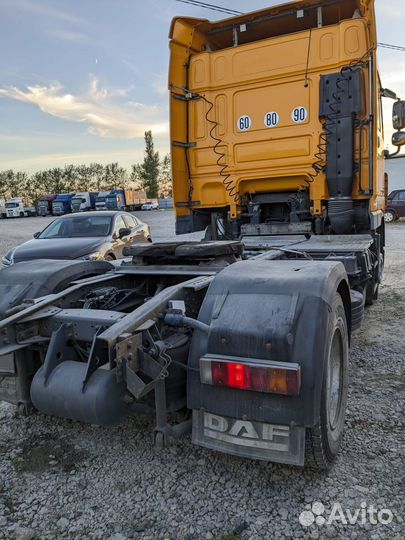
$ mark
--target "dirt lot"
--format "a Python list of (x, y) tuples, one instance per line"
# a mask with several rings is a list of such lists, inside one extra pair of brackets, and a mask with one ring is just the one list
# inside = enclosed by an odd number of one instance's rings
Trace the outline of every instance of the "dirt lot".
[[(253, 540), (316, 538), (391, 540), (404, 538), (405, 471), (404, 467), (405, 349), (405, 224), (395, 224), (387, 228), (387, 251), (385, 275), (378, 302), (367, 310), (363, 327), (352, 340), (350, 388), (344, 445), (336, 463), (327, 475), (297, 468), (250, 461), (213, 452), (192, 446), (189, 435), (163, 452), (152, 447), (152, 420), (131, 417), (122, 427), (107, 429), (36, 414), (28, 418), (16, 417), (13, 406), (0, 404), (0, 539), (23, 538), (101, 539), (122, 540), (128, 539)], [(28, 218), (11, 221), (0, 221), (0, 255), (17, 243), (28, 239), (47, 222), (47, 218)], [(150, 224), (154, 240), (172, 239), (174, 231), (173, 212), (144, 212), (137, 214)]]

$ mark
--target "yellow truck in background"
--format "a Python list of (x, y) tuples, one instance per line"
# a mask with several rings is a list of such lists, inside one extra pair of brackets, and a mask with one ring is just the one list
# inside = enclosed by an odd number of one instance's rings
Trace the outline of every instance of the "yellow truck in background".
[(278, 6), (216, 22), (186, 17), (174, 19), (170, 33), (170, 68), (171, 142), (177, 234), (205, 231), (205, 240), (128, 246), (123, 254), (133, 259), (117, 267), (103, 261), (49, 261), (45, 268), (41, 261), (23, 262), (0, 271), (0, 397), (27, 411), (32, 407), (44, 413), (107, 426), (122, 423), (129, 414), (155, 414), (155, 444), (160, 447), (190, 430), (194, 444), (241, 457), (326, 469), (334, 462), (342, 442), (348, 387), (348, 363), (351, 334), (361, 326), (365, 305), (376, 300), (384, 263), (384, 155), (381, 97), (393, 98), (394, 143), (398, 148), (405, 143), (405, 103), (381, 85), (376, 65), (376, 32), (373, 0), (307, 0)]

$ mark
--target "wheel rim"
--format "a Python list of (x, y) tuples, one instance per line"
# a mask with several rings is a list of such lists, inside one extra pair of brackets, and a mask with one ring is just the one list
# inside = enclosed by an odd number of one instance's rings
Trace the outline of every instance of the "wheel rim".
[(389, 223), (393, 221), (394, 217), (392, 213), (391, 212), (387, 212), (384, 214), (384, 218), (385, 222)]
[(344, 352), (341, 332), (339, 328), (336, 328), (331, 345), (328, 368), (328, 399), (327, 403), (329, 428), (333, 431), (338, 427), (342, 401)]

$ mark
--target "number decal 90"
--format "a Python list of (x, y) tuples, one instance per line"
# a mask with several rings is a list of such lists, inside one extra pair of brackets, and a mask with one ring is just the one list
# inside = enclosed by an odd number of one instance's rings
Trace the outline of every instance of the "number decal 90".
[(237, 122), (237, 129), (240, 131), (247, 131), (251, 128), (252, 122), (251, 118), (247, 115), (240, 116)]
[(265, 114), (264, 118), (264, 122), (265, 126), (269, 128), (273, 128), (277, 126), (280, 120), (279, 116), (277, 112), (269, 112)]
[(305, 122), (308, 116), (308, 113), (305, 107), (301, 106), (299, 106), (294, 108), (291, 114), (292, 121), (297, 124), (299, 124)]

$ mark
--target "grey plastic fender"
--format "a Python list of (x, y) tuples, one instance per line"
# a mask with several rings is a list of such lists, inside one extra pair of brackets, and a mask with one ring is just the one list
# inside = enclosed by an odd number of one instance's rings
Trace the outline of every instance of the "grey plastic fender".
[(32, 261), (20, 262), (0, 270), (0, 319), (4, 317), (6, 311), (13, 307), (18, 306), (26, 299), (35, 299), (64, 289), (73, 281), (93, 275), (97, 275), (109, 272), (115, 267), (106, 261), (62, 260), (37, 259)]
[[(344, 295), (349, 293), (348, 277), (342, 263), (322, 261), (261, 260), (257, 261), (244, 261), (231, 265), (218, 274), (210, 285), (199, 314), (199, 320), (211, 326), (208, 335), (196, 330), (193, 335), (188, 366), (187, 404), (190, 409), (203, 409), (212, 413), (228, 417), (290, 425), (313, 426), (319, 418), (320, 396), (326, 345), (326, 336), (333, 298), (338, 288)], [(272, 360), (282, 362), (297, 362), (301, 367), (301, 393), (296, 397), (218, 387), (200, 383), (199, 359), (206, 354)], [(346, 315), (350, 320), (350, 307)]]

